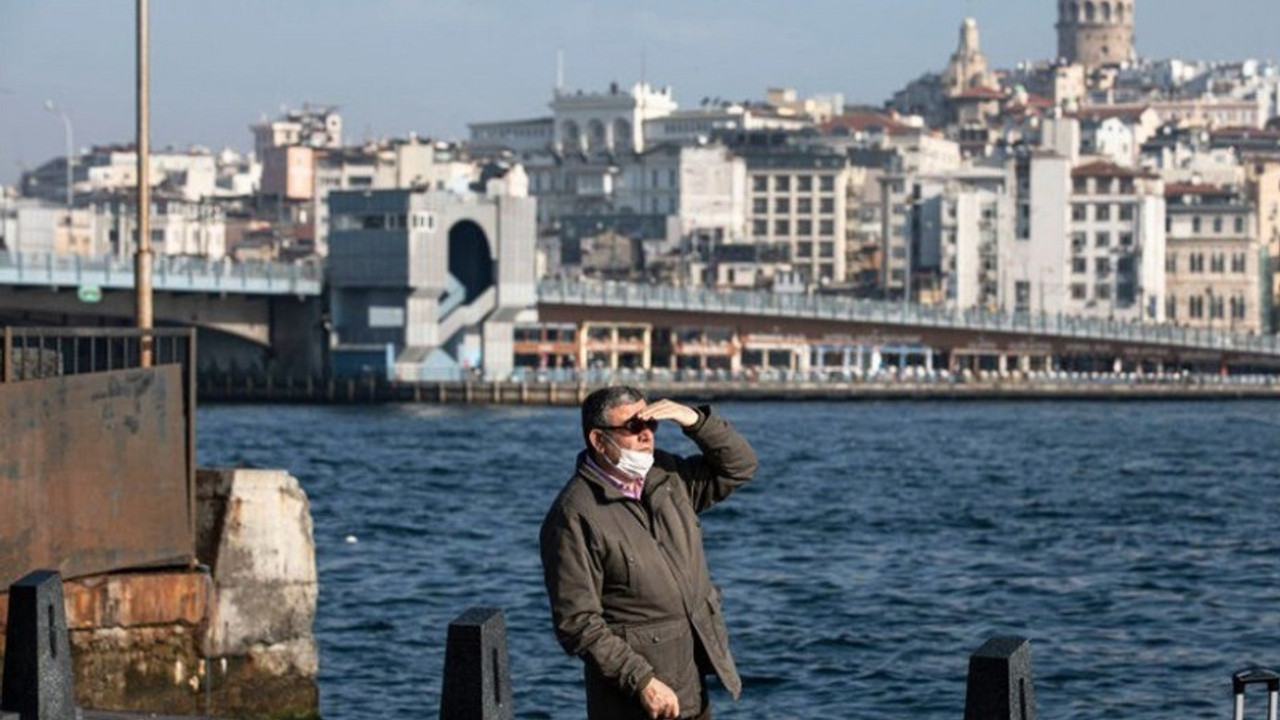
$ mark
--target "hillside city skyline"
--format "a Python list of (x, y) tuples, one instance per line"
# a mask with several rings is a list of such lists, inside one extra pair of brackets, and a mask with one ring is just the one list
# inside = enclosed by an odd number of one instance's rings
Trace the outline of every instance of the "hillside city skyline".
[[(1010, 9), (993, 0), (947, 3), (891, 3), (874, 0), (847, 7), (826, 1), (810, 3), (807, 13), (780, 14), (773, 7), (733, 16), (661, 2), (640, 10), (612, 2), (564, 4), (531, 19), (522, 8), (500, 13), (496, 3), (446, 4), (435, 15), (462, 32), (432, 39), (429, 51), (410, 42), (354, 45), (330, 57), (299, 38), (284, 36), (265, 50), (266, 33), (289, 24), (318, 41), (327, 41), (339, 19), (353, 36), (366, 29), (398, 39), (429, 22), (386, 25), (398, 10), (408, 20), (421, 20), (426, 11), (409, 3), (380, 2), (361, 15), (321, 2), (303, 19), (287, 12), (295, 3), (285, 1), (265, 10), (238, 1), (219, 5), (220, 13), (189, 6), (152, 8), (153, 146), (249, 149), (253, 141), (248, 125), (305, 102), (333, 104), (343, 111), (350, 141), (410, 134), (446, 139), (466, 139), (466, 123), (544, 115), (555, 81), (558, 52), (563, 58), (565, 88), (598, 91), (617, 81), (625, 86), (643, 78), (658, 86), (671, 86), (681, 107), (695, 107), (703, 97), (761, 100), (767, 87), (794, 87), (802, 94), (839, 93), (848, 105), (880, 106), (915, 77), (944, 68), (964, 16), (977, 19), (984, 49), (997, 69), (1054, 56), (1054, 2), (1024, 3)], [(0, 0), (0, 163), (0, 184), (14, 184), (21, 172), (65, 152), (63, 125), (44, 106), (49, 99), (71, 119), (77, 149), (133, 140), (133, 8), (64, 0), (29, 5)], [(1233, 0), (1230, 15), (1188, 0), (1164, 0), (1158, 12), (1146, 5), (1137, 11), (1137, 49), (1142, 58), (1222, 61), (1276, 58), (1265, 32), (1280, 15), (1273, 3)], [(518, 36), (530, 44), (496, 43), (490, 56), (437, 72), (368, 77), (372, 68), (428, 64), (473, 41), (480, 27), (492, 27), (491, 37)], [(246, 44), (206, 45), (232, 31), (243, 33)], [(238, 7), (262, 20), (258, 25), (233, 23)], [(222, 62), (205, 62), (201, 50), (228, 52), (237, 52)], [(831, 42), (832, 25), (845, 28), (841, 42)], [(536, 32), (556, 20), (564, 21), (552, 32)], [(41, 42), (51, 36), (64, 37), (67, 43)], [(900, 42), (907, 32), (919, 42)], [(223, 95), (228, 82), (240, 88)], [(771, 42), (758, 42), (767, 29)], [(742, 54), (743, 42), (756, 51)]]

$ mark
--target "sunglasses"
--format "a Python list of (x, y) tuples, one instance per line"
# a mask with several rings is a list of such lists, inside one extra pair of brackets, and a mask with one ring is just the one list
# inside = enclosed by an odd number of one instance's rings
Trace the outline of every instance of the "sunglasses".
[(623, 431), (631, 435), (638, 435), (644, 430), (648, 429), (651, 433), (656, 431), (659, 426), (659, 421), (652, 419), (644, 420), (634, 416), (629, 419), (620, 425), (614, 426), (604, 426), (597, 428), (602, 430), (619, 431)]

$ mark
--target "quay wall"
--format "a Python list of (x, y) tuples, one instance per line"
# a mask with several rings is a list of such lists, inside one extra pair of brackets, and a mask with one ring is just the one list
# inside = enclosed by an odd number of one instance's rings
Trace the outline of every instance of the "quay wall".
[[(201, 470), (198, 475), (196, 565), (180, 567), (128, 570), (68, 579), (63, 583), (78, 706), (102, 710), (250, 718), (318, 718), (318, 654), (312, 633), (317, 587), (310, 507), (296, 479), (281, 470)], [(0, 593), (0, 659), (3, 654), (8, 595)]]
[(197, 390), (201, 401), (220, 403), (304, 403), (339, 404), (396, 403), (575, 406), (592, 390), (605, 384), (629, 383), (639, 387), (651, 396), (703, 401), (839, 401), (986, 400), (1113, 400), (1117, 401), (1267, 399), (1280, 399), (1280, 384), (1202, 381), (1153, 383), (1103, 380), (1062, 382), (1013, 379), (996, 381), (942, 382), (891, 381), (844, 382), (648, 381), (622, 379), (608, 383), (536, 382), (453, 382), (391, 383), (376, 379), (325, 381), (284, 381), (246, 378), (231, 382), (200, 383)]

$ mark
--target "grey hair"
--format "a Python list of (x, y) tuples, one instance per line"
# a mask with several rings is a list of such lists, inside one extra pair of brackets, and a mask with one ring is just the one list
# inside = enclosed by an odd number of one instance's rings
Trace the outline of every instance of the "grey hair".
[(604, 428), (609, 426), (607, 415), (608, 411), (619, 406), (645, 400), (645, 396), (639, 389), (629, 386), (609, 386), (596, 390), (586, 397), (582, 405), (582, 429), (584, 440), (589, 445), (589, 436), (590, 430)]

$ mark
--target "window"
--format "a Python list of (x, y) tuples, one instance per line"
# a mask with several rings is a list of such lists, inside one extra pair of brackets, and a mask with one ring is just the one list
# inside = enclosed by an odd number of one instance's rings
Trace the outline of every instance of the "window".
[(1175, 296), (1171, 295), (1166, 297), (1166, 313), (1167, 319), (1171, 321), (1176, 320), (1177, 316), (1177, 302)]
[(1097, 232), (1095, 236), (1095, 246), (1101, 248), (1105, 248), (1110, 246), (1111, 237), (1109, 232)]
[(822, 258), (834, 258), (834, 242), (819, 242), (819, 256)]
[(1129, 204), (1124, 204), (1119, 206), (1119, 219), (1123, 221), (1131, 221), (1134, 217), (1134, 206)]
[(1216, 234), (1221, 234), (1223, 231), (1223, 218), (1219, 216), (1213, 218), (1213, 232)]
[(1083, 274), (1087, 273), (1087, 259), (1082, 257), (1077, 257), (1072, 259), (1072, 270), (1073, 274)]
[(1087, 233), (1083, 232), (1074, 232), (1072, 235), (1072, 249), (1074, 253), (1080, 253), (1084, 251), (1087, 245)]
[(766, 192), (768, 188), (767, 182), (768, 178), (762, 175), (757, 175), (752, 178), (752, 189), (756, 192)]
[(1189, 270), (1192, 273), (1204, 273), (1204, 257), (1203, 253), (1194, 253), (1190, 255)]
[(774, 177), (774, 190), (780, 192), (790, 192), (790, 175), (779, 175)]
[(757, 197), (753, 199), (752, 210), (755, 215), (763, 215), (767, 213), (768, 209), (768, 205), (767, 198), (763, 197)]
[(1095, 288), (1095, 297), (1099, 300), (1110, 300), (1112, 296), (1111, 287), (1109, 284), (1098, 284)]
[(1015, 310), (1018, 312), (1028, 312), (1030, 309), (1031, 287), (1029, 281), (1015, 281)]
[(819, 177), (819, 190), (825, 192), (830, 192), (834, 190), (834, 176), (826, 175)]
[(1211, 319), (1223, 319), (1225, 316), (1225, 298), (1220, 295), (1215, 295), (1210, 297), (1210, 304), (1209, 306)]
[(1110, 220), (1110, 205), (1106, 204), (1099, 204), (1095, 206), (1095, 220)]
[(1130, 256), (1118, 258), (1117, 265), (1117, 271), (1122, 274), (1133, 274), (1135, 265), (1134, 258)]
[(1232, 255), (1231, 270), (1234, 273), (1242, 273), (1246, 272), (1246, 255), (1243, 253), (1235, 253)]
[(1125, 177), (1120, 179), (1120, 194), (1133, 194), (1135, 185), (1133, 178)]
[(1087, 297), (1087, 285), (1083, 283), (1076, 283), (1071, 285), (1071, 297), (1075, 300), (1085, 300)]
[(834, 198), (828, 197), (822, 197), (819, 202), (819, 212), (822, 214), (830, 214), (834, 212)]
[(1243, 234), (1245, 231), (1245, 222), (1243, 217), (1236, 217), (1234, 221), (1234, 230), (1236, 234)]
[(810, 241), (801, 241), (797, 243), (797, 251), (796, 256), (799, 258), (811, 258), (813, 255), (813, 243)]
[(1083, 221), (1087, 220), (1087, 206), (1082, 204), (1076, 204), (1072, 206), (1072, 221)]
[(829, 237), (834, 235), (834, 221), (829, 219), (819, 220), (819, 235), (823, 237)]
[(1230, 308), (1231, 314), (1231, 318), (1234, 320), (1243, 320), (1245, 317), (1245, 303), (1243, 297), (1236, 296), (1231, 298)]
[(812, 199), (807, 197), (802, 197), (797, 199), (797, 213), (802, 214), (812, 214)]
[(1177, 255), (1174, 253), (1169, 253), (1166, 258), (1166, 273), (1177, 273)]
[(782, 214), (790, 214), (790, 199), (785, 197), (775, 198), (774, 205), (775, 213)]
[(1095, 270), (1098, 277), (1105, 277), (1110, 274), (1111, 268), (1110, 258), (1104, 258), (1095, 258)]
[(811, 192), (813, 183), (812, 184), (813, 177), (808, 175), (802, 175), (797, 177), (797, 190), (800, 192)]
[(1202, 230), (1202, 220), (1200, 216), (1194, 216), (1192, 220), (1192, 231), (1199, 234)]
[(1135, 286), (1131, 283), (1123, 283), (1117, 286), (1116, 293), (1117, 301), (1122, 305), (1133, 305), (1135, 298)]
[(1214, 253), (1210, 259), (1210, 271), (1213, 273), (1221, 273), (1225, 272), (1225, 255), (1221, 253)]
[(1188, 314), (1190, 318), (1197, 319), (1203, 318), (1204, 314), (1204, 301), (1202, 297), (1198, 296), (1193, 296), (1189, 298), (1188, 307)]
[(801, 219), (797, 221), (797, 234), (800, 236), (809, 236), (813, 234), (813, 225), (811, 220), (807, 219)]
[(767, 235), (767, 221), (762, 219), (754, 220), (752, 226), (753, 236), (758, 237), (762, 237)]
[(1089, 190), (1088, 187), (1088, 178), (1084, 177), (1075, 177), (1073, 180), (1073, 192), (1076, 194), (1088, 194)]
[(779, 219), (774, 221), (774, 231), (775, 235), (790, 235), (790, 222), (785, 219)]
[(1119, 244), (1123, 247), (1132, 247), (1133, 243), (1133, 232), (1123, 232), (1119, 234)]

